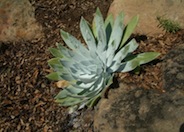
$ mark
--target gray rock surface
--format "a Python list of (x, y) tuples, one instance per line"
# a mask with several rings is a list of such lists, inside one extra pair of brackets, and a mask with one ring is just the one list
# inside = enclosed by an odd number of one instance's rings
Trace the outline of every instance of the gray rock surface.
[(165, 86), (167, 89), (168, 90), (172, 93), (174, 89), (182, 90), (183, 93), (184, 91), (184, 44), (181, 44), (172, 50), (170, 52), (165, 58), (165, 60), (163, 65), (164, 69), (163, 69), (164, 75), (164, 79), (165, 83), (164, 81)]
[(184, 122), (184, 77), (183, 79), (184, 73), (184, 44), (181, 44), (170, 52), (165, 58), (163, 64), (163, 68), (165, 93), (159, 93), (156, 91), (150, 90), (146, 90), (139, 88), (135, 86), (130, 86), (122, 83), (118, 89), (110, 90), (109, 94), (108, 99), (102, 99), (99, 104), (96, 111), (94, 119), (94, 126), (95, 132), (179, 132), (181, 127)]
[(41, 30), (42, 30), (41, 26), (36, 22), (34, 14), (34, 9), (30, 3), (29, 0), (0, 0), (0, 41), (6, 42), (7, 41), (13, 41), (28, 40), (37, 39), (42, 36)]
[(182, 0), (114, 0), (109, 10), (109, 13), (111, 13), (115, 16), (117, 16), (118, 13), (122, 11), (125, 13), (125, 23), (126, 23), (134, 16), (139, 15), (140, 19), (139, 18), (139, 23), (137, 27), (135, 32), (138, 33), (142, 34), (151, 35), (159, 34), (163, 32), (162, 29), (161, 29), (157, 27), (159, 23), (156, 19), (159, 16), (161, 16), (167, 19), (177, 22), (182, 26), (180, 27), (184, 27), (184, 18), (183, 20), (184, 14), (184, 10), (183, 12), (184, 5), (184, 1)]

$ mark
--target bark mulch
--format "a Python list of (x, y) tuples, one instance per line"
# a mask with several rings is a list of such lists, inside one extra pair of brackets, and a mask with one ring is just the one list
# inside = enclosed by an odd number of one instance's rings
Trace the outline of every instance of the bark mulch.
[[(11, 131), (30, 131), (37, 132), (41, 131), (46, 132), (67, 132), (76, 130), (80, 132), (93, 131), (93, 118), (94, 110), (82, 110), (71, 115), (68, 115), (66, 108), (61, 107), (54, 102), (53, 98), (61, 89), (56, 88), (55, 83), (50, 81), (45, 77), (50, 71), (47, 62), (51, 57), (50, 53), (48, 51), (48, 47), (54, 47), (56, 42), (60, 42), (62, 41), (59, 34), (59, 29), (62, 29), (70, 33), (80, 39), (81, 37), (78, 26), (81, 16), (82, 16), (91, 22), (94, 13), (97, 7), (99, 7), (105, 17), (112, 0), (77, 0), (30, 0), (35, 9), (36, 20), (43, 26), (44, 37), (38, 40), (9, 43), (4, 43), (0, 53), (0, 132)], [(127, 83), (134, 83), (134, 84), (147, 89), (158, 89), (163, 91), (161, 70), (162, 68), (161, 63), (165, 54), (177, 44), (184, 42), (184, 31), (181, 31), (175, 34), (166, 34), (154, 37), (135, 35), (137, 40), (139, 41), (140, 46), (137, 52), (154, 51), (160, 52), (161, 54), (160, 58), (156, 61), (142, 67), (141, 72), (138, 74), (130, 73), (118, 75), (119, 81), (123, 81)]]

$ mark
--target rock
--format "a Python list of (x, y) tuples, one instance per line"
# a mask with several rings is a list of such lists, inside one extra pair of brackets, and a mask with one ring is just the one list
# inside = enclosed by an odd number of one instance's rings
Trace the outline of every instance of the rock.
[[(163, 68), (164, 76), (164, 82), (165, 86), (167, 89), (168, 90), (172, 93), (175, 89), (183, 90), (184, 93), (184, 45), (184, 44), (180, 44), (180, 45), (176, 47), (172, 50), (171, 50), (169, 54), (165, 57), (163, 65), (164, 69)], [(183, 87), (181, 87), (182, 85)]]
[(114, 0), (110, 7), (109, 12), (110, 13), (111, 13), (115, 16), (117, 16), (118, 13), (122, 11), (125, 13), (125, 23), (126, 23), (134, 16), (139, 15), (139, 23), (136, 28), (135, 33), (138, 33), (148, 35), (154, 35), (162, 33), (163, 31), (162, 29), (158, 27), (159, 23), (157, 19), (157, 17), (163, 17), (166, 19), (168, 19), (176, 22), (179, 23), (182, 28), (184, 27), (184, 20), (183, 18), (184, 14), (183, 10), (184, 6), (184, 1), (180, 0), (135, 0)]
[(41, 30), (42, 32), (42, 29), (40, 25), (36, 22), (34, 15), (34, 9), (30, 3), (29, 0), (1, 0), (0, 5), (0, 41), (6, 42), (7, 41), (11, 41), (30, 40), (37, 39), (41, 37), (42, 35)]
[(163, 76), (164, 83), (165, 93), (160, 93), (156, 91), (152, 90), (147, 90), (128, 85), (121, 83), (119, 88), (110, 90), (109, 94), (108, 99), (102, 99), (98, 105), (95, 113), (94, 120), (94, 126), (95, 132), (179, 132), (183, 132), (184, 126), (184, 83), (183, 79), (184, 71), (184, 43), (171, 51), (167, 54), (163, 63), (163, 70), (164, 78)]

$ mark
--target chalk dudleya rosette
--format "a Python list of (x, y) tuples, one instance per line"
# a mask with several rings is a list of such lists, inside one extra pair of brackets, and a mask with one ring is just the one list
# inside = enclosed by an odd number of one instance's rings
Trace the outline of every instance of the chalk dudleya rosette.
[(155, 52), (149, 52), (137, 54), (133, 54), (131, 53), (137, 49), (138, 45), (134, 39), (129, 38), (137, 24), (138, 20), (137, 16), (131, 19), (131, 20), (125, 27), (123, 24), (124, 14), (120, 13), (114, 21), (112, 14), (110, 15), (104, 20), (101, 13), (97, 8), (93, 21), (91, 26), (82, 16), (80, 23), (80, 30), (83, 38), (86, 44), (86, 46), (74, 37), (65, 31), (61, 30), (61, 36), (68, 48), (63, 46), (62, 44), (57, 43), (57, 48), (50, 48), (50, 51), (55, 58), (50, 59), (48, 63), (54, 72), (50, 73), (47, 77), (52, 80), (65, 80), (70, 84), (61, 90), (55, 98), (57, 102), (64, 106), (76, 106), (80, 109), (86, 105), (92, 107), (101, 96), (103, 90), (109, 86), (112, 82), (112, 79), (115, 72), (128, 72), (135, 69), (136, 67), (149, 62), (159, 56), (159, 53)]

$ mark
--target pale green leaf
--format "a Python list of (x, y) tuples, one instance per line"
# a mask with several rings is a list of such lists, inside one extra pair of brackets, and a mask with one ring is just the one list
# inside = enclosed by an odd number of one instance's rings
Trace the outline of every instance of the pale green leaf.
[(108, 49), (113, 50), (111, 49), (116, 50), (120, 45), (120, 43), (122, 38), (124, 27), (123, 22), (124, 18), (124, 14), (122, 13), (120, 13), (115, 20), (112, 31), (108, 45), (109, 46)]
[(134, 70), (136, 67), (149, 62), (153, 60), (159, 56), (160, 54), (161, 53), (153, 52), (149, 52), (145, 53), (142, 53), (134, 56), (134, 58), (126, 62), (122, 63), (118, 70), (116, 71), (121, 72), (128, 72)]
[(159, 56), (161, 54), (157, 52), (143, 52), (145, 53), (141, 53), (135, 56), (137, 57), (135, 58), (139, 63), (141, 65), (149, 62), (153, 60)]
[(62, 58), (63, 56), (60, 50), (59, 50), (55, 48), (49, 48), (49, 50), (53, 56), (57, 57)]
[[(101, 58), (101, 52), (104, 52), (106, 50), (107, 46), (106, 34), (104, 22), (103, 17), (99, 9), (97, 9), (96, 13), (93, 20), (93, 26), (92, 24), (93, 33), (97, 40), (97, 46), (96, 53), (97, 53), (99, 58)], [(104, 61), (107, 59), (105, 58), (106, 59), (102, 61)]]
[[(109, 14), (105, 20), (104, 24), (106, 29), (107, 27), (108, 29), (109, 24), (111, 27), (111, 29), (114, 24), (114, 21), (112, 13), (110, 14)], [(111, 31), (110, 30), (110, 32), (111, 32)]]
[(78, 47), (82, 45), (80, 41), (75, 38), (75, 37), (68, 33), (62, 30), (60, 30), (61, 36), (64, 41), (67, 45), (67, 46), (73, 50), (77, 49)]
[(125, 44), (125, 43), (130, 37), (130, 36), (133, 32), (138, 22), (139, 17), (137, 16), (136, 16), (132, 18), (126, 27), (124, 31), (123, 38), (121, 44), (120, 48), (121, 47)]
[(62, 72), (63, 71), (63, 67), (60, 62), (60, 58), (53, 58), (49, 60), (48, 61), (49, 66), (50, 66), (53, 70)]
[[(89, 51), (86, 49), (87, 48), (83, 46), (79, 40), (78, 40), (74, 37), (68, 33), (62, 30), (60, 30), (61, 34), (62, 37), (64, 41), (71, 50), (72, 48), (73, 52), (74, 52), (81, 55), (82, 56), (88, 58), (90, 57)], [(62, 47), (61, 44), (60, 47)]]
[(85, 104), (89, 107), (92, 107), (96, 105), (97, 103), (101, 98), (101, 93), (98, 93), (97, 95), (92, 98), (90, 98), (90, 100)]
[(118, 69), (117, 68), (117, 72), (128, 72), (134, 70), (138, 65), (139, 67), (139, 63), (136, 59), (132, 59), (134, 60), (131, 60), (127, 62), (122, 63)]
[(112, 28), (114, 24), (114, 22), (112, 14), (109, 14), (105, 21), (105, 29), (106, 33), (107, 45), (109, 42), (110, 37), (112, 30)]
[(92, 30), (95, 37), (96, 39), (98, 37), (98, 33), (101, 26), (104, 28), (106, 28), (104, 26), (104, 22), (103, 17), (98, 7), (97, 9), (92, 23)]
[(73, 81), (74, 83), (75, 80), (72, 76), (71, 74), (67, 73), (62, 73), (64, 74), (60, 75), (62, 79), (67, 81), (72, 82)]
[[(120, 49), (113, 58), (111, 57), (108, 58), (107, 64), (108, 68), (110, 66), (113, 70), (114, 71), (118, 70), (112, 67), (114, 66), (118, 63), (119, 63), (130, 53), (131, 53), (137, 49), (138, 45), (134, 39), (132, 39), (129, 43)], [(115, 63), (112, 63), (113, 62)]]
[(51, 80), (58, 81), (62, 79), (59, 74), (58, 72), (53, 72), (49, 74), (46, 76), (46, 77)]
[(124, 16), (122, 12), (120, 15), (118, 15), (114, 23), (112, 31), (109, 42), (108, 41), (108, 46), (106, 58), (108, 59), (107, 66), (109, 66), (113, 59), (116, 51), (117, 49), (120, 45), (121, 39), (122, 39), (123, 31), (123, 22)]
[(89, 50), (92, 52), (94, 52), (96, 49), (96, 41), (91, 30), (91, 29), (85, 19), (82, 17), (80, 23), (80, 30), (85, 41), (88, 46)]

